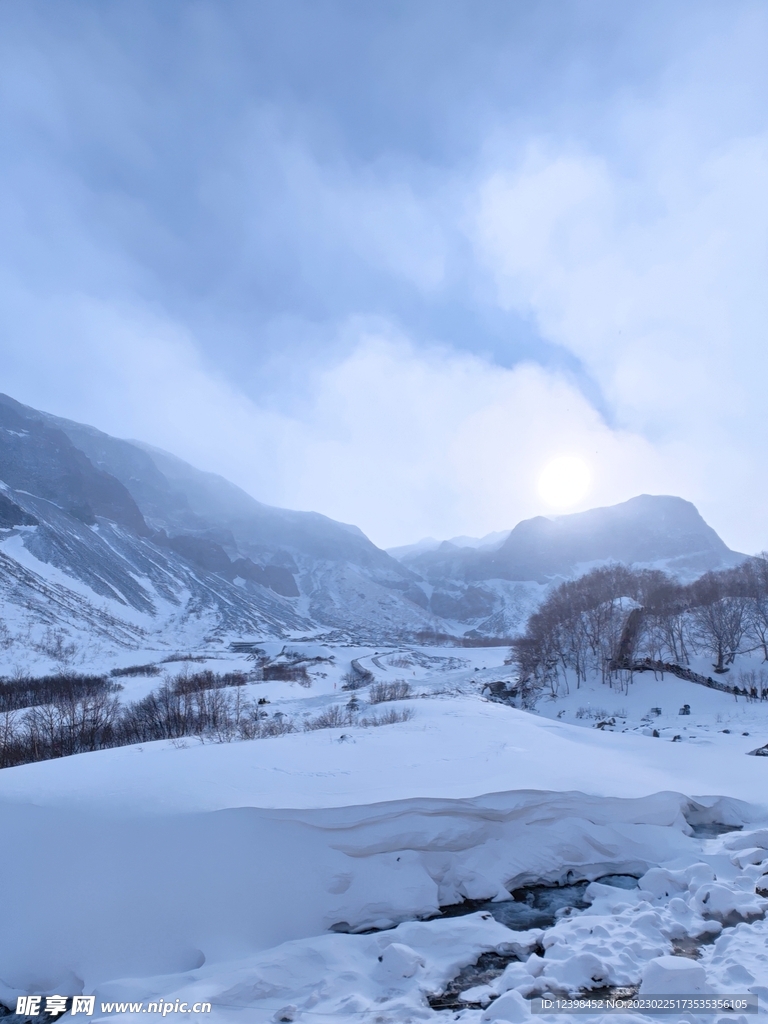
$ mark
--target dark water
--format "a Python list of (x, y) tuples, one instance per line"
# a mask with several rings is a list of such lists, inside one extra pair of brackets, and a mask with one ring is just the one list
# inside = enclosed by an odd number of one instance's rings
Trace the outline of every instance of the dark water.
[(472, 1007), (479, 1008), (480, 1004), (474, 1004), (460, 999), (460, 994), (473, 987), (489, 983), (501, 975), (509, 963), (519, 960), (514, 954), (505, 955), (493, 952), (488, 952), (481, 955), (476, 963), (463, 968), (460, 972), (439, 995), (429, 997), (428, 1001), (432, 1010), (458, 1010)]
[(702, 946), (713, 944), (717, 936), (707, 932), (707, 934), (694, 938), (687, 936), (672, 940), (672, 955), (684, 957), (695, 960), (700, 959)]
[(690, 824), (693, 836), (700, 838), (715, 838), (719, 836), (730, 832), (741, 831), (743, 826), (729, 825), (717, 822), (708, 822), (710, 823)]
[[(589, 905), (584, 898), (589, 881), (580, 882), (559, 886), (532, 885), (513, 890), (511, 901), (500, 902), (467, 900), (462, 903), (441, 908), (442, 917), (460, 916), (481, 911), (489, 913), (499, 922), (514, 930), (552, 926), (557, 918), (571, 912), (584, 909)], [(460, 999), (460, 994), (473, 987), (489, 983), (502, 974), (507, 965), (518, 960), (515, 955), (490, 952), (481, 955), (475, 964), (467, 966), (453, 979), (442, 993), (428, 1000), (433, 1010), (458, 1010), (475, 1006)], [(614, 874), (597, 879), (600, 883), (626, 889), (637, 888), (637, 877)], [(544, 949), (537, 949), (541, 955)]]
[[(562, 915), (588, 907), (584, 897), (588, 882), (581, 882), (560, 886), (531, 885), (512, 891), (513, 900), (505, 902), (470, 901), (442, 908), (442, 915), (446, 917), (459, 916), (480, 911), (490, 913), (497, 921), (515, 930), (537, 927), (550, 927)], [(460, 994), (473, 987), (488, 984), (502, 974), (507, 965), (520, 959), (513, 954), (489, 952), (481, 955), (476, 963), (463, 968), (440, 995), (430, 997), (429, 1004), (434, 1010), (457, 1010), (481, 1006), (460, 1000)], [(695, 939), (683, 938), (673, 942), (672, 954), (696, 960), (701, 957), (701, 947), (714, 941), (715, 935)], [(629, 890), (637, 887), (637, 877), (615, 874), (600, 877), (597, 882)], [(609, 988), (591, 991), (587, 994), (591, 997), (629, 997), (637, 991), (637, 985), (625, 989)], [(709, 837), (736, 830), (733, 826), (725, 826), (715, 823), (696, 827), (707, 831), (700, 833)], [(543, 956), (543, 948), (535, 950)]]
[[(559, 917), (572, 911), (585, 909), (589, 905), (583, 898), (589, 882), (581, 881), (561, 886), (531, 885), (512, 891), (513, 900), (503, 902), (467, 900), (462, 903), (441, 908), (441, 915), (445, 917), (461, 916), (479, 911), (490, 913), (493, 918), (512, 930), (525, 930), (531, 928), (543, 928), (552, 926)], [(597, 880), (602, 883), (625, 889), (637, 888), (637, 877), (626, 875), (606, 875)]]

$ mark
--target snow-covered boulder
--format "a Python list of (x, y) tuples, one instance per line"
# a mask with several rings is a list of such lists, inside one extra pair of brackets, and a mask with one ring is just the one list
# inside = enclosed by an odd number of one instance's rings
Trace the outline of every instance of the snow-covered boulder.
[(724, 846), (730, 850), (740, 850), (757, 847), (764, 849), (768, 849), (768, 828), (764, 828), (748, 832), (743, 832), (727, 837), (724, 842)]
[(610, 970), (594, 953), (583, 952), (562, 960), (547, 961), (542, 975), (552, 987), (574, 994), (610, 984)]
[(693, 960), (684, 957), (670, 956), (662, 956), (651, 960), (644, 969), (639, 994), (664, 995), (680, 995), (704, 992), (708, 991), (705, 969)]
[(768, 849), (752, 846), (733, 853), (730, 859), (732, 863), (739, 868), (743, 868), (749, 865), (761, 864), (768, 859)]
[(536, 988), (536, 980), (530, 972), (526, 964), (519, 962), (513, 962), (507, 966), (501, 975), (488, 984), (476, 986), (461, 993), (460, 997), (462, 1001), (486, 1006), (493, 999), (514, 989), (518, 989), (518, 994), (525, 998), (532, 994)]
[(526, 967), (528, 971), (532, 976), (537, 977), (543, 972), (547, 962), (540, 956), (536, 953), (531, 953), (526, 962)]
[(661, 867), (652, 868), (643, 876), (639, 880), (638, 885), (640, 890), (651, 893), (657, 899), (674, 896), (687, 890), (692, 891), (706, 882), (714, 880), (715, 876), (713, 869), (709, 865), (698, 862), (680, 870), (673, 870)]
[(378, 958), (384, 970), (392, 976), (400, 978), (409, 978), (414, 976), (419, 969), (424, 967), (425, 961), (416, 951), (409, 946), (401, 943), (391, 943), (386, 947)]
[(527, 965), (523, 963), (515, 962), (507, 965), (503, 973), (496, 979), (492, 982), (494, 990), (500, 994), (506, 992), (521, 985), (532, 981), (533, 977)]
[(531, 1014), (529, 1002), (517, 992), (513, 990), (506, 993), (493, 1002), (483, 1013), (481, 1020), (484, 1024), (497, 1021), (511, 1022), (511, 1024), (522, 1024), (530, 1019)]
[(768, 901), (751, 893), (735, 889), (718, 882), (710, 882), (699, 887), (693, 895), (692, 904), (695, 910), (703, 917), (713, 918), (725, 925), (732, 925), (741, 921), (748, 921), (763, 917), (768, 907)]

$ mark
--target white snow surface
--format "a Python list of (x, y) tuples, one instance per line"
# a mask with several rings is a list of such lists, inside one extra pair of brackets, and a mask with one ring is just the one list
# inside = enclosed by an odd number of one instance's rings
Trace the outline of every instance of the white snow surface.
[[(530, 995), (665, 983), (675, 972), (707, 992), (757, 992), (768, 1009), (767, 900), (762, 897), (768, 875), (768, 758), (745, 756), (768, 739), (766, 708), (688, 683), (639, 677), (620, 694), (596, 682), (571, 695), (542, 702), (537, 714), (483, 699), (482, 683), (510, 675), (501, 650), (378, 650), (336, 648), (334, 662), (314, 669), (311, 689), (274, 681), (250, 687), (276, 710), (298, 717), (349, 699), (339, 683), (352, 657), (382, 680), (408, 679), (414, 696), (373, 710), (413, 708), (413, 719), (377, 728), (343, 727), (227, 744), (184, 741), (151, 743), (2, 770), (0, 780), (4, 888), (0, 932), (0, 1001), (10, 1005), (24, 993), (97, 994), (97, 1019), (147, 1019), (130, 1012), (100, 1014), (101, 1001), (211, 1001), (213, 1012), (183, 1019), (270, 1021), (285, 1016), (308, 1022), (453, 1020), (455, 1012), (431, 1010), (428, 1001), (484, 952), (505, 953), (511, 962), (498, 976), (468, 992), (461, 1021), (528, 1020)], [(563, 915), (545, 930), (513, 931), (482, 911), (458, 917), (436, 917), (440, 907), (468, 900), (508, 900), (510, 890), (528, 883), (594, 879), (617, 873), (638, 876), (638, 887), (627, 891), (594, 880), (587, 891), (588, 909)], [(691, 735), (680, 741), (644, 734), (648, 710), (688, 704)], [(575, 714), (598, 701), (626, 712), (615, 726), (597, 729), (595, 718)], [(710, 840), (692, 835), (688, 822), (721, 822), (741, 829)], [(146, 692), (147, 680), (125, 680), (127, 694)], [(720, 732), (735, 713), (741, 728)], [(217, 669), (237, 663), (221, 654)]]

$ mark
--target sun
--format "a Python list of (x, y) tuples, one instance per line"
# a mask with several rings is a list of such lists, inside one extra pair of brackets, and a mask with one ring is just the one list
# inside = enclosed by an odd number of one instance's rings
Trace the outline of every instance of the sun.
[(538, 494), (552, 508), (564, 509), (573, 506), (582, 500), (590, 489), (592, 474), (589, 466), (580, 456), (562, 455), (551, 460), (545, 465), (538, 478)]

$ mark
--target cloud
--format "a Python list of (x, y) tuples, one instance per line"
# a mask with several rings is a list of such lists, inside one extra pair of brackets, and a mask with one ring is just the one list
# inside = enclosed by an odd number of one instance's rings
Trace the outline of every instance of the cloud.
[[(111, 433), (132, 435), (170, 450), (200, 467), (220, 472), (263, 501), (287, 507), (313, 509), (360, 526), (380, 545), (404, 543), (429, 533), (440, 536), (505, 528), (541, 510), (536, 481), (544, 465), (559, 454), (580, 455), (593, 470), (596, 483), (579, 507), (622, 500), (641, 490), (671, 490), (681, 483), (673, 455), (661, 453), (637, 434), (608, 428), (572, 381), (529, 363), (508, 370), (474, 356), (436, 348), (423, 350), (395, 331), (356, 321), (344, 326), (356, 340), (348, 354), (334, 365), (314, 369), (305, 391), (308, 399), (290, 412), (270, 410), (250, 400), (204, 362), (191, 337), (154, 314), (82, 299), (60, 306), (58, 344), (37, 376), (34, 396), (20, 386), (16, 395), (63, 415), (77, 418), (86, 403), (91, 421)], [(15, 351), (20, 384), (36, 349)], [(82, 383), (62, 395), (61, 375)]]
[[(500, 305), (532, 315), (542, 336), (571, 351), (600, 390), (613, 425), (644, 437), (660, 451), (671, 445), (686, 454), (677, 489), (695, 501), (730, 541), (751, 551), (767, 543), (763, 511), (768, 500), (764, 453), (768, 448), (764, 382), (768, 374), (768, 289), (764, 288), (768, 259), (768, 129), (733, 137), (722, 124), (719, 138), (702, 137), (679, 96), (667, 96), (655, 120), (647, 107), (626, 111), (627, 124), (634, 131), (641, 122), (643, 151), (608, 155), (550, 140), (531, 142), (523, 158), (489, 170), (477, 192), (473, 235), (478, 255), (493, 276)], [(644, 131), (656, 120), (656, 132)]]
[(761, 4), (654, 6), (573, 8), (562, 31), (545, 15), (499, 4), (467, 18), (461, 11), (349, 19), (343, 3), (319, 19), (310, 3), (301, 25), (245, 4), (175, 6), (165, 21), (145, 4), (135, 33), (105, 8), (42, 19), (33, 3), (14, 10), (2, 52), (26, 55), (3, 63), (0, 106), (11, 155), (0, 173), (0, 214), (6, 242), (0, 264), (3, 389), (31, 404), (156, 444), (235, 480), (263, 501), (319, 511), (361, 525), (379, 544), (499, 529), (542, 510), (535, 483), (544, 464), (559, 456), (580, 456), (590, 465), (595, 484), (581, 506), (621, 500), (641, 491), (679, 493), (695, 502), (730, 544), (749, 550), (764, 547), (768, 421), (764, 415), (768, 135), (764, 106), (766, 17)]

